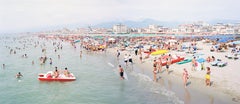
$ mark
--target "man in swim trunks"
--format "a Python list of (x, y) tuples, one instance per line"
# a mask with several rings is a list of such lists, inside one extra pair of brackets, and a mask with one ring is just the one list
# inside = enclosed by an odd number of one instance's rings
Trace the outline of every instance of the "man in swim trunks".
[(120, 53), (118, 49), (117, 52), (117, 59), (119, 59)]
[(128, 66), (127, 61), (128, 63), (128, 57), (126, 53), (124, 57), (124, 61), (126, 64), (126, 66)]
[(124, 78), (124, 71), (122, 67), (120, 66), (122, 65), (119, 65), (119, 69), (120, 77), (123, 81)]

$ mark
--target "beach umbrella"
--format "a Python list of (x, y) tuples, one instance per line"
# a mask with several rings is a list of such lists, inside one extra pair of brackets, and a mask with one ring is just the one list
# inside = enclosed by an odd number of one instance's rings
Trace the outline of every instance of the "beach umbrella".
[(221, 38), (223, 39), (219, 39), (218, 42), (223, 43), (229, 42), (228, 41), (228, 39), (226, 38)]
[(201, 63), (207, 61), (203, 58), (201, 58), (197, 59), (198, 62)]

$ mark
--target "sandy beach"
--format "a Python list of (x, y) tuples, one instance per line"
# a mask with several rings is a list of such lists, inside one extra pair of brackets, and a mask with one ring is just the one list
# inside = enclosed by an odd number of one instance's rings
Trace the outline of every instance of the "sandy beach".
[[(177, 97), (178, 97), (185, 102), (183, 103), (190, 104), (194, 103), (203, 104), (203, 103), (207, 104), (234, 103), (239, 103), (240, 95), (240, 90), (238, 90), (240, 76), (238, 74), (240, 70), (238, 70), (238, 66), (239, 60), (229, 59), (225, 57), (227, 54), (232, 53), (230, 49), (223, 52), (210, 52), (211, 47), (210, 43), (203, 43), (202, 41), (198, 41), (196, 46), (203, 50), (198, 50), (197, 53), (202, 54), (205, 59), (209, 56), (215, 56), (217, 60), (218, 58), (225, 62), (228, 62), (227, 66), (223, 67), (212, 66), (209, 62), (204, 62), (204, 67), (211, 67), (211, 80), (212, 86), (205, 86), (205, 78), (206, 70), (191, 71), (191, 63), (183, 64), (182, 65), (174, 64), (170, 66), (170, 74), (167, 74), (165, 66), (163, 67), (162, 72), (157, 74), (158, 81), (156, 82), (159, 86), (163, 86), (167, 89), (174, 91)], [(141, 63), (138, 56), (134, 55), (134, 51), (121, 51), (121, 55), (122, 57), (119, 61), (123, 61), (124, 54), (132, 54), (134, 62), (133, 70), (139, 73), (149, 76), (152, 81), (153, 77), (152, 71), (153, 69), (152, 64), (155, 57), (159, 57), (161, 55), (155, 56), (150, 56), (150, 58), (143, 60), (143, 63)], [(187, 88), (183, 87), (182, 73), (184, 68), (186, 68), (189, 74), (190, 78), (188, 81)], [(184, 52), (180, 52), (172, 51), (168, 54), (185, 54), (186, 56), (190, 56), (193, 54), (187, 54)], [(107, 50), (116, 56), (118, 48), (115, 48)], [(143, 53), (143, 58), (147, 55)]]

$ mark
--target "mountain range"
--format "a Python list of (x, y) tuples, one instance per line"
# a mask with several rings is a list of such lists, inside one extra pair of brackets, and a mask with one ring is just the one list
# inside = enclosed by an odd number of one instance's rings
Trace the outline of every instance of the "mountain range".
[[(191, 22), (187, 21), (189, 22), (181, 21), (182, 22), (176, 21), (160, 21), (152, 19), (145, 19), (141, 21), (130, 21), (130, 20), (118, 22), (119, 21), (114, 21), (102, 23), (92, 26), (92, 27), (97, 28), (112, 28), (113, 25), (119, 24), (123, 24), (129, 27), (137, 28), (141, 28), (146, 27), (149, 25), (153, 24), (161, 26), (168, 27), (173, 28), (171, 27), (176, 27), (181, 24), (185, 24), (194, 23), (192, 22)], [(240, 20), (229, 20), (231, 19), (227, 20), (228, 19), (224, 20), (219, 20), (203, 21), (209, 23), (211, 25), (213, 25), (219, 23), (224, 23), (228, 24), (229, 23), (231, 24), (240, 23)], [(196, 22), (195, 20), (194, 22)]]

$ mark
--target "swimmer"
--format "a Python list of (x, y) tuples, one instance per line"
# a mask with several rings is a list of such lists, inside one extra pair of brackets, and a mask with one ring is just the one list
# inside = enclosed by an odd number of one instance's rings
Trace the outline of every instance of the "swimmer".
[(20, 78), (24, 76), (19, 72), (16, 74), (16, 78)]
[(52, 58), (50, 58), (50, 65), (52, 65)]

